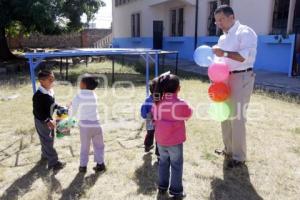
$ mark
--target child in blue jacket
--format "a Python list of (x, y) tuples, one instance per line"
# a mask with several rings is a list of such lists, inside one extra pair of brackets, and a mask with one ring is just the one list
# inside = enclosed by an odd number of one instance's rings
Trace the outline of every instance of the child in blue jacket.
[[(153, 98), (153, 93), (157, 80), (158, 79), (153, 79), (150, 84), (150, 93), (151, 93), (145, 100), (141, 107), (141, 115), (146, 121), (146, 127), (147, 133), (145, 137), (144, 144), (145, 152), (149, 152), (153, 147), (154, 149), (153, 143), (154, 145), (154, 136), (155, 128), (153, 122), (153, 118), (151, 110), (154, 103)], [(158, 157), (159, 155), (157, 145), (156, 146), (155, 153)]]

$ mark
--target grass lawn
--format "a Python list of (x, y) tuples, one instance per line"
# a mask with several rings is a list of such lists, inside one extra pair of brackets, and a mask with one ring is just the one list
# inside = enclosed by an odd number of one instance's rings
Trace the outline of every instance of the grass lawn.
[[(73, 199), (109, 199), (113, 200), (138, 199), (168, 199), (166, 198), (157, 198), (156, 184), (157, 176), (157, 165), (154, 153), (143, 153), (143, 141), (145, 133), (144, 121), (139, 116), (140, 104), (144, 101), (145, 95), (144, 76), (136, 72), (132, 68), (116, 65), (116, 80), (120, 82), (113, 87), (105, 87), (104, 80), (102, 85), (96, 92), (99, 98), (99, 110), (105, 138), (105, 158), (108, 170), (103, 174), (97, 175), (92, 172), (93, 158), (91, 153), (87, 175), (78, 174), (80, 141), (78, 129), (73, 129), (71, 135), (62, 139), (56, 139), (55, 145), (60, 158), (67, 163), (66, 167), (56, 175), (48, 172), (45, 166), (38, 163), (40, 156), (40, 147), (38, 138), (33, 125), (32, 104), (32, 88), (27, 76), (23, 77), (17, 75), (6, 81), (2, 80), (0, 87), (0, 109), (1, 113), (0, 128), (0, 199)], [(184, 187), (187, 194), (187, 199), (196, 200), (208, 199), (227, 200), (285, 199), (298, 200), (300, 195), (300, 104), (285, 101), (259, 93), (253, 94), (248, 112), (247, 134), (248, 152), (248, 158), (247, 167), (234, 170), (223, 169), (223, 159), (213, 153), (216, 148), (223, 147), (221, 134), (220, 123), (210, 120), (207, 116), (207, 110), (210, 103), (207, 93), (208, 83), (201, 80), (194, 76), (183, 76), (181, 80), (181, 89), (180, 96), (188, 101), (194, 109), (194, 116), (186, 123), (188, 139), (184, 146)], [(71, 70), (70, 75), (71, 83), (58, 81), (55, 88), (57, 102), (63, 105), (69, 103), (77, 91), (76, 78), (84, 72), (95, 72), (102, 76), (108, 75), (110, 86), (110, 63), (91, 64), (87, 69), (82, 65)], [(12, 95), (17, 97), (9, 100), (2, 97)], [(133, 81), (134, 87), (125, 81)]]

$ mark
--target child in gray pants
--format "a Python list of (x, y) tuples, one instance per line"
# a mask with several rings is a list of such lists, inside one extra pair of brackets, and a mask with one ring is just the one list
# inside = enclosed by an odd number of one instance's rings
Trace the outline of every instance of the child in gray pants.
[(89, 158), (89, 154), (90, 144), (92, 140), (94, 152), (94, 161), (98, 164), (93, 168), (96, 172), (100, 172), (105, 171), (106, 168), (104, 162), (104, 145), (102, 129), (100, 125), (98, 112), (97, 107), (97, 96), (93, 90), (97, 87), (98, 83), (96, 79), (92, 76), (86, 73), (82, 78), (80, 84), (80, 89), (77, 95), (73, 98), (71, 106), (69, 112), (70, 117), (77, 115), (78, 120), (79, 120), (81, 148), (80, 153), (80, 161), (79, 172), (85, 173), (87, 170), (87, 166)]
[(48, 161), (48, 169), (51, 170), (53, 169), (54, 171), (62, 169), (65, 165), (65, 163), (59, 161), (57, 153), (54, 147), (54, 136), (55, 122), (52, 117), (54, 110), (60, 108), (55, 102), (54, 94), (53, 89), (53, 83), (55, 79), (53, 72), (47, 70), (43, 70), (38, 73), (38, 78), (40, 85), (38, 89), (35, 93), (32, 99), (33, 101), (33, 111), (35, 126), (40, 140), (41, 146), (41, 161)]

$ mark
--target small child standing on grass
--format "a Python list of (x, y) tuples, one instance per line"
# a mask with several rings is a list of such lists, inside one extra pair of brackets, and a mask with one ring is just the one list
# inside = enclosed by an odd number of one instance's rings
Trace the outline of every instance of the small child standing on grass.
[(102, 172), (106, 170), (106, 167), (104, 163), (104, 145), (102, 129), (100, 125), (98, 110), (97, 96), (94, 91), (98, 85), (97, 80), (92, 75), (84, 74), (80, 82), (80, 89), (78, 94), (73, 98), (70, 109), (69, 117), (77, 116), (79, 122), (81, 147), (80, 154), (80, 161), (79, 172), (85, 173), (87, 170), (87, 166), (89, 158), (90, 142), (93, 141), (94, 156), (94, 160), (97, 164), (93, 169), (97, 172)]
[(180, 90), (180, 82), (178, 76), (171, 74), (164, 74), (159, 77), (157, 85), (154, 91), (154, 100), (155, 104), (152, 109), (155, 126), (155, 138), (157, 142), (160, 155), (159, 170), (159, 194), (164, 195), (169, 189), (169, 194), (173, 196), (176, 199), (184, 198), (186, 195), (183, 190), (182, 180), (183, 168), (183, 144), (186, 139), (185, 120), (188, 120), (192, 114), (192, 110), (186, 102), (178, 98), (178, 93)]
[[(147, 132), (145, 137), (144, 144), (145, 152), (149, 152), (154, 146), (153, 147), (154, 141), (154, 134), (155, 128), (153, 122), (153, 118), (151, 110), (154, 102), (153, 101), (153, 91), (155, 86), (157, 82), (157, 79), (153, 79), (150, 84), (150, 93), (151, 93), (146, 99), (144, 103), (142, 104), (141, 109), (141, 115), (146, 121), (146, 128)], [(155, 153), (159, 160), (159, 154), (158, 149), (156, 144)]]
[(38, 73), (38, 78), (40, 85), (38, 89), (33, 96), (33, 111), (35, 126), (40, 139), (42, 155), (41, 153), (41, 160), (47, 160), (48, 164), (48, 169), (58, 170), (62, 169), (66, 165), (58, 160), (58, 156), (56, 151), (54, 147), (54, 131), (56, 124), (52, 117), (54, 110), (60, 108), (55, 102), (53, 87), (53, 85), (55, 78), (53, 72), (48, 70), (44, 70)]

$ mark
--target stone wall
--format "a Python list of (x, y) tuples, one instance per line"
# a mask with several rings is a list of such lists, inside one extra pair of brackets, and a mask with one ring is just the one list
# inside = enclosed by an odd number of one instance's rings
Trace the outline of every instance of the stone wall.
[(8, 44), (11, 49), (22, 48), (26, 48), (24, 47), (31, 48), (73, 48), (88, 47), (92, 47), (95, 42), (110, 34), (112, 29), (86, 29), (82, 31), (67, 34), (57, 35), (44, 35), (36, 33), (32, 34), (28, 37), (25, 37), (21, 35), (17, 37), (13, 38), (8, 38)]

